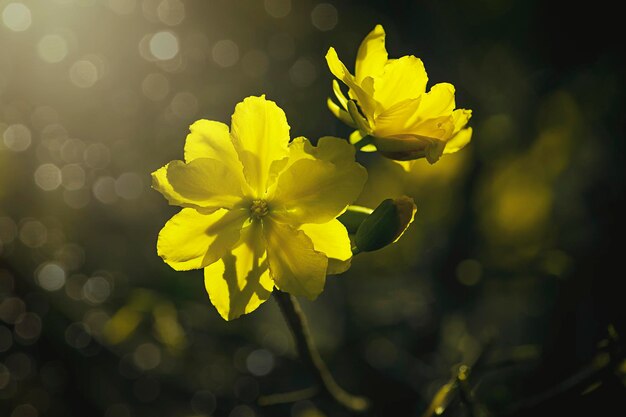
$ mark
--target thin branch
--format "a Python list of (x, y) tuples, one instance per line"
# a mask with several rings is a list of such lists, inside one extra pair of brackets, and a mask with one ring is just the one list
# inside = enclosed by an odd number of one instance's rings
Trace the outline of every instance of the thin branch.
[(457, 395), (465, 407), (469, 417), (475, 417), (478, 405), (472, 391), (469, 380), (470, 376), (470, 370), (483, 364), (491, 351), (493, 346), (493, 334), (487, 334), (482, 349), (476, 358), (474, 358), (471, 365), (463, 364), (458, 365), (450, 378), (437, 392), (433, 397), (427, 409), (423, 412), (422, 417), (430, 417), (443, 414), (446, 409), (455, 399)]
[(467, 412), (467, 417), (475, 417), (475, 403), (473, 394), (470, 386), (468, 380), (470, 368), (465, 365), (459, 367), (458, 372), (456, 376), (456, 380), (459, 390), (459, 396), (461, 401), (465, 407)]
[(359, 413), (366, 411), (369, 407), (369, 402), (366, 398), (353, 395), (347, 392), (337, 384), (314, 345), (310, 332), (306, 318), (303, 313), (297, 300), (292, 296), (275, 289), (273, 294), (293, 335), (298, 353), (302, 361), (309, 367), (322, 391), (344, 407), (350, 411)]
[(299, 390), (283, 393), (272, 394), (259, 397), (258, 402), (259, 406), (267, 406), (290, 403), (294, 403), (300, 401), (309, 399), (313, 397), (318, 394), (319, 390), (320, 389), (316, 386)]
[[(621, 363), (616, 361), (610, 361), (610, 362), (599, 366), (594, 364), (588, 365), (575, 374), (546, 390), (533, 396), (524, 399), (513, 406), (503, 415), (507, 416), (522, 415), (524, 412), (532, 410), (542, 404), (553, 400), (559, 397), (574, 393), (578, 394), (582, 393), (584, 389), (597, 382), (603, 380), (614, 372), (616, 364)], [(623, 360), (622, 356), (619, 360)]]
[(601, 382), (615, 374), (620, 365), (622, 364), (626, 356), (626, 352), (618, 334), (612, 324), (608, 324), (608, 337), (598, 344), (598, 353), (592, 363), (584, 367), (574, 374), (552, 387), (542, 392), (522, 400), (509, 409), (505, 416), (521, 415), (544, 403), (573, 394), (580, 395), (587, 389), (595, 384)]

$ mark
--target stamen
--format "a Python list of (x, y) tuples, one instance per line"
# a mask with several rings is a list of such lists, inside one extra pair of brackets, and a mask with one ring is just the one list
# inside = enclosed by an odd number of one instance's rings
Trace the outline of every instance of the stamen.
[(263, 217), (268, 214), (269, 210), (268, 204), (265, 200), (261, 200), (259, 199), (257, 200), (253, 200), (251, 205), (250, 208), (251, 217), (258, 219), (262, 218)]

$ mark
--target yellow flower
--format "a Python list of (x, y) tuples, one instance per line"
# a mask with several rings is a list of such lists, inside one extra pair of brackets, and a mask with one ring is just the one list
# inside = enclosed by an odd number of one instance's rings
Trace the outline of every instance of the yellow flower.
[(289, 128), (284, 112), (274, 103), (263, 96), (247, 98), (236, 106), (230, 129), (226, 124), (202, 119), (191, 125), (184, 149), (185, 161), (173, 161), (153, 173), (153, 187), (164, 195), (172, 205), (183, 206), (182, 210), (167, 222), (158, 237), (157, 252), (175, 271), (204, 268), (205, 286), (211, 301), (224, 319), (231, 320), (254, 310), (269, 297), (274, 286), (289, 293), (314, 299), (323, 291), (326, 274), (343, 272), (348, 267), (351, 254), (350, 242), (345, 227), (336, 219), (360, 193), (367, 176), (365, 169), (354, 161), (354, 147), (341, 139), (326, 137), (320, 139), (316, 148), (306, 138), (298, 137), (290, 143)]
[(455, 109), (455, 87), (448, 83), (438, 83), (426, 92), (428, 78), (422, 61), (414, 56), (404, 56), (398, 59), (389, 59), (385, 46), (385, 32), (381, 25), (377, 25), (364, 39), (358, 50), (354, 76), (350, 73), (340, 60), (334, 48), (329, 49), (326, 58), (331, 73), (349, 87), (348, 98), (343, 94), (337, 81), (333, 79), (333, 90), (340, 105), (328, 99), (329, 109), (341, 120), (357, 130), (350, 136), (350, 141), (355, 144), (366, 138), (372, 144), (362, 147), (363, 151), (379, 151), (382, 155), (395, 160), (405, 161), (424, 157), (431, 163), (436, 162), (441, 155), (456, 152), (465, 146), (471, 140), (472, 128), (465, 128), (471, 116), (471, 110)]

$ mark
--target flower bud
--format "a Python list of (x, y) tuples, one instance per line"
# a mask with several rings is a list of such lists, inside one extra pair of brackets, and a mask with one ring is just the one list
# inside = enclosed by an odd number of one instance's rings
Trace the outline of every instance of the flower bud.
[(354, 205), (350, 205), (343, 214), (338, 217), (338, 219), (346, 228), (349, 234), (355, 234), (358, 230), (360, 226), (363, 222), (373, 211), (372, 209), (365, 207)]
[(412, 222), (416, 211), (416, 207), (412, 199), (405, 196), (397, 198), (385, 200), (366, 218), (362, 222), (358, 228), (355, 237), (355, 245), (358, 252), (367, 252), (377, 250), (397, 241)]

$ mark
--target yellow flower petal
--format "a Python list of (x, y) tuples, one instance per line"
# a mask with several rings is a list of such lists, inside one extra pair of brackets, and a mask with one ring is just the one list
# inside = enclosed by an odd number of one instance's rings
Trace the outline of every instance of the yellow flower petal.
[[(361, 81), (360, 86), (367, 95), (369, 97), (373, 97), (374, 91), (374, 78), (369, 76), (367, 76)], [(349, 90), (349, 96), (356, 101), (357, 97), (355, 94), (354, 95), (352, 90)]]
[(347, 111), (347, 104), (348, 100), (345, 96), (341, 90), (340, 86), (336, 79), (333, 79), (332, 83), (333, 91), (342, 108)]
[(276, 190), (270, 203), (272, 208), (271, 215), (280, 220), (291, 223), (323, 223), (331, 220), (341, 213), (347, 205), (353, 202), (360, 193), (366, 178), (366, 173), (363, 168), (355, 164), (340, 168), (329, 162), (318, 160), (303, 159), (296, 162), (280, 174), (276, 184)]
[(370, 123), (371, 117), (369, 120), (366, 116), (362, 115), (355, 101), (351, 100), (348, 103), (348, 112), (355, 125), (357, 129), (368, 135), (373, 132)]
[(281, 172), (276, 182), (276, 188), (270, 201), (271, 215), (280, 221), (297, 224), (312, 223), (324, 223), (333, 219), (358, 197), (367, 178), (367, 171), (353, 160), (353, 150), (349, 153), (339, 146), (339, 140), (328, 141), (327, 155), (320, 156), (328, 159), (299, 159)]
[(268, 219), (263, 221), (265, 239), (267, 243), (267, 255), (271, 275), (277, 288), (296, 296), (304, 296), (312, 300), (316, 298), (323, 290), (325, 282), (328, 260), (324, 254), (315, 250), (311, 240), (302, 230), (297, 230), (290, 226)]
[(252, 194), (243, 174), (243, 167), (234, 148), (230, 135), (229, 128), (226, 124), (220, 122), (201, 119), (195, 122), (190, 127), (190, 132), (187, 136), (184, 148), (185, 161), (188, 163), (199, 158), (211, 158), (221, 161), (231, 169), (233, 175), (237, 177), (243, 188), (244, 194)]
[(377, 25), (365, 38), (362, 42), (358, 50), (355, 69), (355, 76), (358, 83), (362, 82), (364, 78), (370, 76), (375, 78), (381, 74), (388, 58), (387, 52), (385, 48), (385, 33), (382, 25)]
[(330, 47), (325, 57), (331, 73), (350, 88), (350, 95), (355, 97), (365, 117), (369, 119), (373, 117), (376, 108), (376, 104), (372, 96), (373, 91), (367, 92), (355, 79), (340, 60), (335, 49)]
[(457, 109), (452, 112), (452, 116), (454, 125), (454, 129), (453, 134), (457, 133), (467, 125), (472, 115), (472, 111), (465, 109)]
[(453, 85), (448, 83), (439, 83), (431, 87), (430, 91), (422, 96), (422, 100), (419, 110), (420, 119), (426, 119), (450, 115), (454, 109), (455, 105), (455, 89)]
[(424, 120), (409, 129), (408, 130), (407, 134), (436, 139), (442, 141), (447, 141), (453, 133), (454, 129), (454, 121), (452, 115), (448, 116), (442, 116), (430, 119)]
[(203, 268), (219, 259), (238, 241), (243, 223), (248, 219), (248, 211), (243, 209), (235, 210), (220, 209), (210, 214), (204, 214), (190, 208), (183, 208), (180, 212), (172, 217), (166, 224), (159, 234), (157, 244), (157, 252), (164, 261), (173, 268), (180, 271)]
[(383, 74), (374, 80), (374, 98), (380, 105), (379, 109), (387, 109), (395, 104), (407, 99), (414, 99), (424, 94), (428, 78), (422, 61), (414, 56), (405, 56), (395, 60), (390, 60), (385, 66)]
[(160, 168), (152, 173), (152, 188), (161, 193), (168, 201), (170, 205), (193, 207), (200, 208), (198, 205), (189, 203), (179, 194), (174, 190), (167, 178), (168, 164)]
[(219, 160), (204, 158), (194, 160), (187, 164), (181, 161), (173, 161), (152, 174), (153, 178), (153, 188), (160, 192), (169, 200), (170, 204), (188, 207), (212, 209), (236, 207), (243, 199), (242, 185), (239, 178), (229, 167)]
[(245, 176), (253, 191), (256, 198), (263, 198), (266, 191), (270, 174), (270, 168), (273, 162), (288, 156), (289, 128), (285, 114), (273, 101), (266, 100), (264, 96), (259, 97), (248, 97), (238, 104), (232, 117), (231, 135), (234, 146), (243, 165)]
[(241, 238), (234, 248), (221, 259), (204, 269), (205, 287), (211, 301), (222, 317), (226, 320), (232, 320), (255, 310), (270, 297), (274, 284), (270, 276), (260, 222), (254, 222), (241, 232)]
[(396, 160), (392, 160), (392, 162), (396, 163), (407, 173), (411, 171), (417, 160), (401, 161)]
[(305, 152), (317, 159), (330, 162), (336, 165), (355, 163), (355, 148), (342, 139), (330, 136), (325, 136), (318, 139), (317, 146), (313, 146), (307, 141), (304, 146)]
[(329, 68), (332, 74), (351, 88), (352, 88), (350, 84), (356, 84), (355, 79), (338, 57), (336, 50), (332, 47), (330, 47), (325, 57)]
[(470, 128), (463, 129), (457, 133), (449, 140), (444, 149), (444, 154), (449, 154), (454, 153), (460, 150), (468, 144), (471, 140), (473, 130), (470, 126)]
[[(383, 112), (376, 118), (374, 135), (380, 138), (408, 136), (410, 135), (445, 140), (452, 135), (455, 127), (455, 121), (452, 111), (454, 104), (453, 86), (449, 85), (452, 89), (452, 96), (448, 86), (442, 83), (438, 88), (433, 87), (430, 93), (414, 99), (408, 99), (398, 103)], [(429, 102), (424, 104), (425, 99)]]
[(331, 113), (341, 121), (345, 124), (353, 128), (357, 128), (351, 116), (347, 111), (342, 109), (335, 103), (329, 98), (327, 100), (327, 106)]
[(230, 137), (229, 127), (224, 123), (202, 119), (195, 122), (190, 126), (190, 132), (187, 136), (184, 148), (185, 161), (190, 162), (195, 159), (202, 158), (208, 158), (217, 159), (224, 162), (239, 161)]
[(411, 129), (416, 122), (418, 115), (418, 109), (420, 109), (422, 97), (418, 97), (414, 99), (409, 99), (399, 102), (382, 112), (375, 120), (375, 128), (373, 135), (381, 138), (404, 134)]
[[(277, 164), (277, 167), (280, 166), (280, 171), (277, 172), (277, 175), (288, 168), (294, 163), (302, 159), (308, 159), (312, 160), (316, 159), (317, 147), (314, 147), (307, 138), (303, 137), (296, 137), (289, 145), (289, 155), (288, 159), (281, 161), (283, 162), (282, 166)], [(337, 140), (341, 141), (340, 139)]]
[(269, 186), (267, 190), (266, 199), (271, 200), (272, 199), (276, 189), (276, 180), (280, 174), (282, 172), (298, 160), (304, 158), (312, 158), (304, 150), (304, 143), (309, 144), (309, 140), (304, 137), (298, 137), (289, 143), (288, 152), (288, 156), (280, 160), (274, 161), (270, 168), (270, 173), (268, 181)]
[(315, 250), (324, 253), (328, 259), (328, 267), (327, 274), (338, 274), (344, 272), (349, 268), (352, 255), (351, 244), (346, 227), (339, 221), (335, 219), (327, 223), (317, 224), (305, 224), (300, 226), (300, 230), (304, 231), (307, 236), (311, 239)]
[(452, 116), (436, 118), (418, 122), (415, 126), (406, 129), (406, 133), (394, 133), (389, 136), (378, 135), (374, 136), (374, 143), (381, 154), (386, 157), (396, 160), (411, 160), (424, 157), (432, 164), (437, 161), (442, 154), (447, 141), (450, 137), (454, 128), (454, 125)]
[(449, 154), (457, 152), (468, 144), (471, 140), (473, 129), (471, 128), (465, 128), (471, 118), (472, 112), (471, 110), (463, 109), (458, 109), (453, 111), (452, 116), (454, 128), (451, 139), (448, 141), (444, 150), (444, 154)]
[[(341, 165), (345, 163), (354, 163), (355, 155), (355, 148), (342, 139), (329, 136), (318, 139), (317, 146), (313, 146), (306, 137), (301, 137), (295, 138), (289, 145), (289, 157), (280, 161), (275, 162), (272, 167), (272, 177), (276, 178), (294, 163), (302, 159), (319, 160), (330, 162), (336, 165)], [(277, 185), (275, 181), (269, 181), (273, 183), (268, 192), (268, 199), (273, 199)]]

